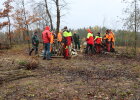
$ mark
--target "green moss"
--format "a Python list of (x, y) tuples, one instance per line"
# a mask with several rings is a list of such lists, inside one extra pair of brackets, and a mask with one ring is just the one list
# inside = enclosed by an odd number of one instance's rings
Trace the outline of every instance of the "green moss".
[(20, 61), (17, 63), (21, 66), (24, 66), (28, 64), (28, 62), (24, 60)]

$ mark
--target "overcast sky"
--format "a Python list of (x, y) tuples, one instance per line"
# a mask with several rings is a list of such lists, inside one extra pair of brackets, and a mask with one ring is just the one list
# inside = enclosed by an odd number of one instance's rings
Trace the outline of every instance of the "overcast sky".
[[(122, 3), (122, 0), (65, 0), (69, 3), (68, 8), (69, 9), (68, 12), (65, 17), (62, 18), (62, 20), (61, 27), (66, 26), (68, 26), (70, 28), (78, 28), (92, 26), (98, 25), (99, 26), (105, 26), (109, 28), (118, 29), (122, 27), (122, 22), (120, 20), (121, 17), (125, 15), (123, 15), (123, 10), (125, 7), (124, 3)], [(0, 4), (1, 4), (3, 3), (1, 2), (5, 0), (1, 0), (0, 0)], [(132, 0), (127, 0), (130, 1)]]
[(70, 9), (69, 12), (65, 18), (63, 19), (66, 24), (70, 27), (72, 28), (76, 28), (92, 26), (98, 25), (99, 26), (105, 26), (109, 28), (121, 28), (122, 26), (122, 24), (119, 19), (123, 16), (123, 10), (125, 7), (124, 3), (122, 3), (122, 0), (69, 0), (70, 2), (69, 7), (70, 5)]

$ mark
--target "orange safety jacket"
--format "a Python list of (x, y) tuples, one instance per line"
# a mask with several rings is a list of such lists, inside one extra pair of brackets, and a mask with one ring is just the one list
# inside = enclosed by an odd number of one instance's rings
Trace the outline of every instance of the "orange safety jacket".
[(62, 34), (60, 33), (58, 33), (57, 37), (57, 41), (60, 42), (62, 41)]
[(115, 42), (115, 36), (113, 32), (110, 32), (111, 37), (111, 41), (114, 42)]
[(54, 42), (54, 37), (53, 33), (51, 33), (50, 42), (52, 45)]
[(50, 48), (50, 52), (51, 52), (53, 48), (52, 49), (52, 45), (54, 42), (54, 36), (52, 32), (51, 31), (50, 40), (50, 44), (51, 44)]
[(107, 39), (108, 42), (111, 42), (112, 37), (113, 39), (112, 35), (108, 34), (105, 34), (104, 39)]

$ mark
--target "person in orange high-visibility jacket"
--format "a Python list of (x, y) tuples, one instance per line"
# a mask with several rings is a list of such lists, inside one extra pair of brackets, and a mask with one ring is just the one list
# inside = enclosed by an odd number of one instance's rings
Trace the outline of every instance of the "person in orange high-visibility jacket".
[(51, 34), (50, 43), (53, 44), (54, 42), (54, 33), (52, 31)]
[(102, 38), (100, 35), (100, 32), (98, 32), (97, 35), (94, 40), (95, 41), (95, 45), (96, 51), (98, 53), (102, 52), (101, 51)]
[(52, 50), (52, 45), (54, 42), (54, 35), (53, 31), (49, 34), (51, 34), (50, 41), (50, 53)]
[(60, 43), (62, 40), (62, 31), (60, 31), (57, 35), (57, 41)]
[(88, 31), (87, 38), (86, 37), (87, 44), (85, 53), (88, 54), (89, 50), (89, 48), (92, 54), (94, 53), (93, 47), (94, 43), (94, 38), (93, 34), (90, 29), (86, 30)]
[(66, 28), (68, 27), (64, 27), (63, 36), (64, 50), (64, 57), (65, 59), (69, 59), (70, 57), (69, 50), (70, 46), (72, 43), (72, 33)]
[(111, 31), (113, 30), (109, 30), (109, 32), (112, 38), (111, 39), (111, 47), (114, 52), (115, 50), (115, 34)]
[(106, 34), (105, 34), (104, 38), (106, 41), (106, 47), (108, 52), (110, 52), (111, 41), (112, 37), (109, 32), (109, 30), (106, 30)]

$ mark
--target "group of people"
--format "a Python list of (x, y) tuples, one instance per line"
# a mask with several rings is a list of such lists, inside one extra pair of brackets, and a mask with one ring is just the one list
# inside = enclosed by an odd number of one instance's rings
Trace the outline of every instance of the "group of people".
[[(44, 31), (42, 33), (42, 37), (44, 50), (43, 55), (43, 60), (47, 59), (48, 60), (52, 60), (51, 58), (51, 54), (52, 48), (51, 46), (54, 42), (54, 38), (57, 37), (57, 42), (61, 44), (62, 46), (63, 44), (64, 53), (64, 57), (65, 59), (69, 59), (70, 55), (69, 52), (69, 48), (73, 40), (72, 39), (72, 32), (71, 32), (66, 28), (68, 27), (64, 27), (63, 31), (59, 32), (56, 37), (54, 33), (55, 32), (50, 31), (50, 27), (48, 26), (46, 26)], [(32, 46), (33, 46), (29, 53), (30, 56), (34, 50), (36, 55), (37, 54), (38, 54), (39, 38), (37, 34), (37, 32), (35, 32), (32, 37)]]
[(96, 36), (94, 36), (92, 31), (90, 29), (86, 30), (88, 31), (87, 38), (86, 37), (87, 44), (85, 52), (87, 54), (88, 54), (90, 50), (91, 53), (101, 53), (103, 51), (111, 52), (115, 52), (115, 36), (113, 32), (111, 31), (113, 30), (106, 30), (106, 34), (102, 37), (101, 38), (101, 34), (99, 31)]
[[(80, 50), (81, 46), (80, 45), (80, 38), (79, 36), (75, 31), (73, 35), (72, 32), (68, 30), (67, 26), (65, 27), (64, 27), (63, 31), (61, 31), (56, 35), (52, 32), (50, 31), (50, 27), (48, 26), (46, 26), (44, 31), (42, 33), (42, 37), (44, 49), (43, 56), (43, 60), (47, 59), (48, 60), (52, 60), (51, 57), (51, 53), (52, 47), (50, 46), (54, 43), (54, 39), (55, 37), (57, 38), (57, 42), (61, 44), (63, 47), (63, 54), (65, 59), (69, 59), (70, 57), (70, 50), (69, 52), (72, 43), (74, 44), (74, 48)], [(92, 54), (96, 52), (97, 53), (101, 53), (102, 50), (105, 50), (109, 52), (116, 49), (114, 49), (115, 38), (114, 33), (110, 30), (106, 30), (106, 35), (105, 33), (104, 37), (101, 37), (101, 34), (98, 32), (96, 36), (94, 36), (92, 31), (89, 29), (86, 31), (88, 32), (86, 40), (87, 44), (85, 51), (86, 55), (87, 54), (90, 52)], [(37, 34), (37, 32), (35, 32), (32, 38), (32, 44), (33, 46), (30, 52), (29, 53), (30, 56), (35, 49), (35, 54), (38, 54), (39, 38)]]

